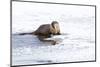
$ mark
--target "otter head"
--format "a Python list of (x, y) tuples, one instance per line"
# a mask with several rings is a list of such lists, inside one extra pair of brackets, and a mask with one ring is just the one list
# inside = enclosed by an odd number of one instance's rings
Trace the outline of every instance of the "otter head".
[(57, 21), (52, 21), (51, 26), (52, 24), (53, 29), (54, 28), (58, 25), (59, 25)]
[(57, 21), (53, 21), (51, 24), (52, 30), (51, 29), (52, 34), (56, 34), (55, 35), (59, 33), (60, 33), (60, 29), (59, 24)]

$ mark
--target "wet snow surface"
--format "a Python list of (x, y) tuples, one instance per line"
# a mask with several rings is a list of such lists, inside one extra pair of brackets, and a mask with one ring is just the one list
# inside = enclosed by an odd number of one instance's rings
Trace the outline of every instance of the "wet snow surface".
[[(57, 4), (56, 6), (54, 5), (52, 6), (48, 5), (49, 7), (48, 9), (45, 3), (44, 5), (40, 7), (38, 6), (40, 5), (25, 3), (13, 2), (13, 6), (12, 25), (12, 64), (15, 65), (19, 65), (36, 64), (54, 63), (67, 62), (84, 61), (88, 61), (95, 60), (95, 19), (94, 14), (90, 12), (90, 10), (94, 11), (94, 8), (90, 7), (86, 8), (85, 12), (87, 9), (87, 15), (83, 10), (82, 17), (80, 14), (80, 18), (78, 15), (77, 17), (74, 12), (71, 13), (75, 15), (72, 17), (71, 15), (70, 17), (70, 13), (66, 14), (66, 12), (59, 12), (61, 13), (55, 14), (59, 10), (63, 9), (62, 8), (66, 11), (68, 10), (67, 8), (69, 7), (62, 7), (57, 8)], [(52, 20), (56, 20), (59, 22), (61, 31), (62, 35), (52, 36), (51, 40), (52, 39), (56, 39), (59, 43), (55, 45), (51, 45), (51, 43), (46, 43), (39, 41), (37, 37), (34, 35), (17, 35), (15, 34), (26, 32), (30, 32), (36, 30), (39, 26), (39, 25), (48, 23), (50, 24)], [(85, 8), (85, 7), (81, 8), (74, 7), (73, 5), (73, 8), (77, 8), (77, 12), (82, 9), (84, 10)], [(54, 10), (54, 13), (52, 13), (53, 7), (58, 9)], [(45, 11), (44, 10), (45, 8), (49, 10)], [(40, 8), (41, 11), (35, 9), (39, 9)], [(68, 12), (69, 12), (74, 9), (69, 10)], [(37, 8), (33, 8), (36, 6), (37, 6)], [(78, 8), (80, 9), (78, 11)], [(88, 13), (89, 12), (89, 15)], [(84, 16), (85, 15), (87, 16)]]

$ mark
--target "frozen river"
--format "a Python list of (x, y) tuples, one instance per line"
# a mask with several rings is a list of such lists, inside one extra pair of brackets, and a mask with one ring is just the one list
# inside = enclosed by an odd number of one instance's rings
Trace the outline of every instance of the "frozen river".
[[(19, 65), (36, 64), (54, 63), (67, 62), (85, 61), (94, 61), (95, 59), (95, 20), (94, 13), (92, 17), (89, 13), (89, 16), (85, 16), (85, 18), (83, 15), (79, 17), (73, 17), (68, 15), (70, 14), (67, 14), (63, 12), (57, 14), (57, 17), (53, 15), (55, 15), (56, 11), (56, 10), (54, 11), (55, 13), (52, 14), (52, 11), (48, 11), (51, 10), (53, 9), (50, 9), (47, 11), (42, 12), (42, 9), (46, 9), (42, 7), (40, 13), (39, 10), (34, 11), (36, 8), (33, 7), (33, 10), (32, 7), (35, 4), (19, 3), (13, 2), (13, 10), (12, 29), (12, 65)], [(47, 23), (51, 23), (51, 20), (56, 20), (58, 21), (60, 25), (61, 33), (65, 33), (68, 35), (61, 35), (51, 37), (53, 38), (61, 38), (61, 39), (60, 43), (55, 45), (51, 45), (50, 43), (45, 43), (38, 40), (37, 36), (33, 35), (17, 35), (15, 34), (26, 32), (30, 32), (36, 30), (39, 26), (39, 25)], [(55, 17), (51, 18), (49, 17), (53, 16)], [(71, 18), (66, 17), (69, 16)], [(26, 6), (27, 10), (25, 8)], [(65, 12), (67, 9), (65, 10), (64, 8)], [(30, 7), (31, 7), (31, 8), (27, 8)], [(51, 7), (53, 7), (52, 5)], [(76, 8), (75, 6), (74, 8)], [(59, 10), (58, 8), (57, 10)], [(54, 18), (56, 19), (53, 19)]]

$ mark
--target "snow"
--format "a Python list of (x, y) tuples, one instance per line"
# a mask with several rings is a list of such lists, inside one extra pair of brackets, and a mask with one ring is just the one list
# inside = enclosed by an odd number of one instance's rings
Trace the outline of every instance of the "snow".
[[(54, 63), (67, 62), (86, 61), (90, 61), (95, 60), (95, 9), (94, 7), (84, 6), (65, 5), (53, 4), (49, 4), (35, 3), (13, 2), (12, 5), (12, 65), (18, 65), (37, 64)], [(59, 43), (55, 45), (51, 45), (51, 43), (45, 43), (38, 40), (37, 36), (33, 35), (17, 35), (15, 34), (26, 32), (31, 32), (37, 29), (41, 24), (45, 24), (49, 23), (49, 24), (54, 20), (55, 20), (59, 22), (62, 35), (53, 36), (52, 38), (47, 38), (50, 39), (58, 39)]]

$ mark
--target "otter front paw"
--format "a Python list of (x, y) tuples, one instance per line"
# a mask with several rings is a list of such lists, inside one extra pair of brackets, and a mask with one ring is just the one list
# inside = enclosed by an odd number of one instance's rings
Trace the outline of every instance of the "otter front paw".
[(57, 33), (57, 35), (61, 35), (61, 33)]

